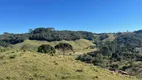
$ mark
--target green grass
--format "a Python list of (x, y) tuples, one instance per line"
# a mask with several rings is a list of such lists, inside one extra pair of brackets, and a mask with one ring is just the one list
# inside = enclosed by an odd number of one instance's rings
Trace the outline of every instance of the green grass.
[(69, 41), (64, 41), (66, 40), (58, 41), (51, 42), (43, 41), (29, 40), (25, 40), (24, 42), (14, 45), (13, 46), (14, 49), (18, 49), (19, 50), (23, 45), (27, 45), (31, 48), (34, 47), (32, 48), (37, 48), (39, 46), (43, 44), (48, 44), (54, 47), (56, 45), (60, 43), (68, 43), (72, 45), (74, 50), (77, 54), (85, 53), (90, 51), (94, 51), (96, 49), (88, 49), (89, 46), (94, 46), (96, 45), (91, 42), (91, 41), (83, 39), (79, 39), (81, 40)]
[(107, 70), (102, 68), (96, 67), (92, 65), (88, 64), (75, 60), (76, 59), (72, 56), (65, 56), (65, 57), (58, 55), (54, 56), (50, 56), (46, 54), (42, 54), (29, 52), (6, 52), (0, 54), (0, 80), (136, 80), (135, 77), (126, 76), (118, 74), (114, 74)]
[(108, 36), (109, 37), (103, 40), (104, 41), (113, 41), (115, 38), (114, 34), (107, 34)]
[[(14, 49), (7, 50), (6, 52), (0, 53), (0, 80), (138, 80), (134, 77), (133, 77), (121, 75), (117, 73), (113, 73), (108, 70), (99, 67), (93, 66), (95, 65), (88, 64), (75, 60), (76, 56), (72, 55), (69, 55), (64, 57), (61, 55), (56, 54), (55, 56), (51, 56), (47, 54), (42, 54), (34, 52), (36, 51), (29, 52), (31, 51), (26, 51), (24, 52), (19, 50), (23, 45), (27, 45), (31, 48), (36, 48), (41, 45), (44, 44), (48, 44), (52, 46), (54, 46), (62, 42), (68, 43), (72, 45), (74, 50), (75, 50), (75, 54), (79, 55), (80, 54), (85, 53), (96, 50), (87, 48), (90, 46), (95, 46), (92, 42), (84, 39), (79, 39), (81, 40), (72, 41), (68, 41), (62, 40), (64, 41), (56, 41), (52, 42), (42, 41), (30, 40), (26, 40), (22, 43), (21, 43), (14, 45), (13, 46)], [(60, 51), (58, 51), (59, 54), (63, 53)], [(67, 52), (65, 53), (69, 53), (71, 52)]]

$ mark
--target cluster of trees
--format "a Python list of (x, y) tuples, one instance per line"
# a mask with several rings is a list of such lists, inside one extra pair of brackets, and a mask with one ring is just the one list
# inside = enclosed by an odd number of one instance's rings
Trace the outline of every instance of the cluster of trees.
[(36, 28), (35, 30), (31, 30), (30, 28), (29, 33), (19, 34), (8, 33), (6, 32), (2, 35), (0, 35), (0, 46), (6, 47), (7, 46), (11, 44), (16, 44), (22, 42), (27, 39), (34, 40), (49, 41), (55, 41), (66, 40), (71, 41), (69, 40), (74, 40), (83, 39), (81, 38), (91, 40), (94, 38), (94, 34), (90, 32), (82, 31), (58, 31), (53, 28)]
[(22, 42), (27, 39), (28, 39), (29, 35), (30, 34), (18, 34), (6, 33), (2, 34), (4, 35), (0, 35), (0, 46), (6, 47), (11, 44), (16, 44)]
[[(100, 47), (104, 45), (107, 40), (108, 42), (107, 38), (109, 38), (109, 32), (107, 35), (107, 33), (103, 33), (101, 34), (96, 34), (94, 38), (93, 43), (96, 44), (97, 47), (100, 48), (102, 48)], [(115, 34), (111, 33), (110, 34), (112, 34), (115, 38)]]
[(68, 43), (59, 43), (59, 44), (55, 46), (55, 50), (56, 49), (63, 51), (63, 55), (65, 55), (65, 51), (69, 50), (73, 51), (73, 49), (72, 45), (71, 45)]
[(1, 39), (0, 44), (0, 46), (3, 47), (7, 47), (11, 44), (4, 42), (6, 41), (2, 41)]
[[(112, 68), (126, 70), (123, 68), (127, 66), (119, 67), (120, 63), (124, 65), (127, 63), (139, 61), (142, 61), (142, 31), (137, 31), (139, 32), (133, 32), (133, 33), (131, 32), (116, 34), (117, 36), (115, 40), (114, 41), (110, 41), (102, 42), (101, 46), (99, 46), (99, 50), (97, 51), (92, 52), (82, 55), (80, 55), (77, 59), (82, 61), (84, 62), (91, 63), (95, 65), (107, 68)], [(115, 62), (115, 66), (114, 64)], [(123, 63), (124, 61), (124, 64)]]
[(108, 34), (102, 33), (104, 34), (100, 34), (100, 40), (104, 40), (104, 39), (108, 38)]
[(91, 40), (91, 38), (92, 40), (94, 36), (93, 33), (89, 32), (81, 31), (56, 31), (55, 29), (43, 28), (38, 28), (36, 29), (32, 31), (31, 31), (29, 39), (32, 40), (38, 40), (53, 41), (67, 40), (71, 41), (69, 40), (77, 40), (82, 38)]
[(72, 45), (71, 45), (68, 43), (60, 43), (58, 44), (54, 47), (51, 46), (47, 44), (44, 44), (38, 47), (38, 52), (45, 53), (52, 54), (52, 55), (56, 53), (56, 50), (55, 49), (61, 50), (63, 53), (63, 55), (65, 55), (65, 51), (69, 50), (73, 51), (73, 49)]

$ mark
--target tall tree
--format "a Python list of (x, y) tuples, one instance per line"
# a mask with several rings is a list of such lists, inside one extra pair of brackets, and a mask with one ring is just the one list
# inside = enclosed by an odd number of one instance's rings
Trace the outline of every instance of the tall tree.
[(71, 45), (68, 43), (59, 43), (59, 44), (55, 46), (55, 49), (61, 50), (63, 52), (63, 56), (65, 56), (65, 51), (69, 50), (73, 51), (73, 49), (72, 45)]

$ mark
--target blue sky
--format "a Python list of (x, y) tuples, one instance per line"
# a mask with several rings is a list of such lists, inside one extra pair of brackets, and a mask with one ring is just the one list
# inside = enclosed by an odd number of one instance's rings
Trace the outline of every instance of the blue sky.
[(127, 30), (131, 31), (135, 30), (142, 29), (142, 0), (0, 0), (0, 33), (7, 32), (19, 33), (28, 32), (29, 29), (33, 29), (39, 27), (53, 27), (58, 30), (82, 30), (94, 32), (112, 32), (127, 31)]

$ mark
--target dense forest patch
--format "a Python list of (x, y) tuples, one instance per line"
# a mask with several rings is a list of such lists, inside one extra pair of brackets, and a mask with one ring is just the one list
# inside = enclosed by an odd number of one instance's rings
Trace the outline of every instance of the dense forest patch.
[[(142, 61), (142, 31), (140, 30), (141, 31), (129, 32), (119, 33), (115, 34), (116, 36), (116, 38), (112, 41), (100, 41), (98, 45), (97, 43), (98, 50), (97, 51), (86, 53), (88, 54), (80, 55), (77, 59), (77, 60), (81, 60), (81, 61), (93, 64), (97, 66), (99, 66), (112, 70), (118, 70), (125, 71), (130, 75), (135, 75), (134, 71), (132, 71), (136, 68), (134, 67), (138, 67), (138, 63), (136, 66), (136, 63)], [(105, 35), (103, 35), (101, 39), (102, 39), (107, 36)], [(131, 69), (132, 68), (134, 69)]]
[(33, 30), (31, 30), (27, 33), (21, 34), (17, 34), (9, 33), (5, 32), (4, 34), (0, 35), (0, 45), (4, 47), (6, 47), (11, 44), (15, 44), (20, 43), (26, 40), (26, 39), (33, 40), (48, 41), (50, 42), (55, 41), (59, 41), (63, 40), (72, 41), (82, 39), (92, 40), (94, 38), (94, 34), (90, 32), (82, 31), (58, 31), (53, 28), (37, 28)]

